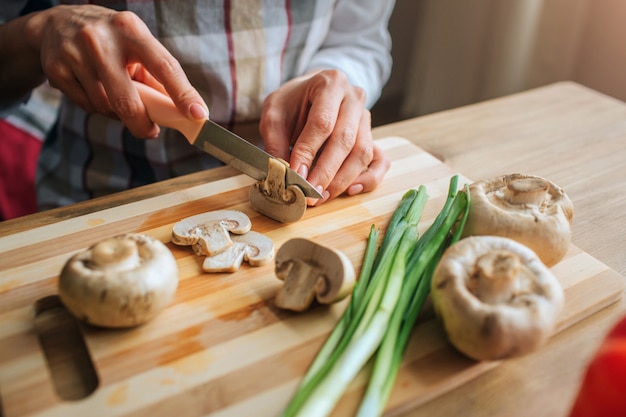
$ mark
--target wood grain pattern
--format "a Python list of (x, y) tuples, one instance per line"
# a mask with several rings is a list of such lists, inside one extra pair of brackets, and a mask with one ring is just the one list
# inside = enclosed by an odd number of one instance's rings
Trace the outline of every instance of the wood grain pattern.
[[(491, 100), (378, 127), (374, 131), (375, 137), (396, 136), (406, 137), (423, 149), (436, 155), (447, 165), (473, 179), (486, 178), (508, 172), (526, 172), (541, 175), (551, 179), (567, 190), (575, 205), (575, 214), (572, 241), (575, 245), (626, 277), (626, 226), (626, 183), (623, 179), (626, 174), (626, 103), (573, 82), (560, 82)], [(506, 416), (511, 417), (566, 417), (578, 390), (580, 381), (589, 361), (610, 329), (626, 315), (626, 297), (622, 297), (620, 301), (559, 333), (545, 348), (532, 355), (508, 361), (442, 396), (404, 414), (408, 417), (466, 415), (476, 417)]]
[(526, 172), (546, 177), (567, 190), (575, 205), (573, 241), (577, 246), (601, 260), (626, 277), (626, 257), (623, 250), (626, 239), (626, 229), (615, 225), (626, 224), (626, 180), (626, 103), (572, 82), (561, 82), (463, 107), (448, 110), (379, 127), (374, 130), (375, 137), (398, 136), (407, 138), (426, 151), (436, 156), (450, 167), (473, 179), (481, 179), (513, 172)]
[[(277, 248), (290, 237), (306, 237), (344, 251), (358, 270), (370, 225), (384, 226), (406, 190), (425, 184), (430, 197), (424, 213), (424, 225), (432, 220), (442, 205), (453, 170), (408, 141), (390, 136), (379, 141), (394, 163), (384, 182), (372, 193), (335, 200), (307, 211), (303, 219), (294, 224), (282, 225), (254, 212), (247, 202), (247, 191), (252, 180), (243, 176), (231, 176), (134, 201), (35, 227), (17, 230), (0, 238), (0, 395), (6, 417), (39, 416), (243, 416), (276, 416), (282, 410), (320, 345), (340, 315), (345, 302), (328, 308), (320, 306), (304, 314), (287, 313), (274, 307), (272, 299), (281, 282), (274, 277), (272, 264), (257, 268), (245, 267), (233, 274), (202, 274), (201, 260), (189, 250), (169, 243), (172, 224), (184, 217), (215, 209), (230, 208), (241, 210), (251, 217), (253, 229), (272, 238)], [(56, 281), (62, 265), (72, 254), (102, 238), (125, 232), (147, 233), (167, 243), (179, 263), (180, 285), (174, 303), (152, 322), (132, 330), (114, 331), (81, 326), (99, 378), (99, 388), (91, 395), (80, 401), (62, 401), (56, 393), (34, 329), (33, 307), (37, 300), (56, 294)], [(416, 328), (386, 414), (396, 415), (439, 396), (499, 365), (499, 363), (475, 363), (456, 353), (446, 342), (438, 323), (427, 314)], [(566, 292), (566, 309), (560, 323), (560, 331), (621, 298), (624, 282), (620, 275), (574, 245), (565, 259), (553, 268)], [(335, 415), (346, 415), (355, 409), (367, 378), (361, 374), (338, 406)]]

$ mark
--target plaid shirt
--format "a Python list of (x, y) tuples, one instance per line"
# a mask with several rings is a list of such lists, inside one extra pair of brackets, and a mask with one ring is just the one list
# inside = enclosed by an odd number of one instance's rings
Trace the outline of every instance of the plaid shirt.
[[(242, 126), (258, 121), (263, 100), (283, 83), (312, 69), (337, 68), (345, 72), (352, 83), (365, 89), (369, 107), (374, 103), (389, 75), (391, 65), (390, 40), (386, 25), (395, 1), (385, 0), (158, 0), (103, 1), (71, 1), (63, 3), (96, 3), (113, 9), (133, 11), (145, 22), (151, 31), (180, 62), (192, 84), (203, 96), (209, 106), (212, 119), (236, 131)], [(63, 101), (58, 122), (46, 139), (39, 160), (37, 183), (39, 208), (46, 209), (217, 166), (220, 162), (194, 148), (176, 131), (163, 128), (159, 138), (152, 140), (136, 140), (120, 122), (95, 114), (88, 114), (69, 101)]]

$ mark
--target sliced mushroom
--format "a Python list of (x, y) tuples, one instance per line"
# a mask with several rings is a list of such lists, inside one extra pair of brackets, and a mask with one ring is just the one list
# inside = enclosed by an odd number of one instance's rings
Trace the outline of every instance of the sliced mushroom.
[(178, 270), (175, 258), (163, 243), (149, 236), (141, 234), (125, 234), (106, 239), (75, 255), (66, 262), (60, 276), (58, 287), (60, 299), (69, 311), (78, 318), (90, 324), (105, 327), (130, 327), (144, 323), (156, 316), (173, 300), (178, 284)]
[(268, 164), (268, 174), (265, 179), (254, 184), (251, 188), (249, 194), (249, 200), (253, 208), (259, 212), (277, 221), (284, 223), (294, 222), (302, 218), (306, 210), (306, 198), (302, 190), (297, 185), (292, 185), (286, 186), (286, 170), (288, 163), (282, 160), (271, 158)]
[(447, 249), (434, 272), (431, 287), (431, 294), (434, 310), (443, 323), (448, 339), (462, 353), (477, 360), (497, 360), (526, 354), (538, 348), (551, 336), (564, 303), (564, 297), (562, 287), (552, 273), (541, 261), (533, 251), (512, 239), (494, 236), (478, 236), (462, 239)]
[(253, 231), (249, 231), (245, 235), (232, 235), (233, 245), (224, 251), (212, 256), (206, 257), (202, 267), (204, 272), (236, 272), (244, 260), (252, 267), (265, 265), (274, 258), (274, 248), (273, 241), (263, 234)]
[(310, 240), (302, 238), (294, 238), (284, 243), (277, 252), (275, 263), (275, 273), (278, 278), (284, 281), (284, 285), (279, 289), (275, 298), (275, 303), (278, 307), (295, 311), (303, 311), (310, 307), (314, 299), (323, 304), (329, 304), (340, 301), (350, 294), (356, 282), (354, 267), (346, 255), (339, 251), (316, 243)]
[(172, 235), (172, 242), (178, 245), (194, 245), (194, 250), (199, 251), (207, 256), (211, 256), (221, 252), (233, 244), (229, 233), (238, 234), (243, 234), (248, 232), (251, 228), (251, 222), (249, 218), (245, 213), (235, 210), (216, 210), (189, 217), (181, 220), (173, 226)]
[(573, 205), (564, 190), (547, 180), (537, 176), (518, 174), (512, 174), (470, 184), (470, 210), (468, 219), (464, 229), (464, 236), (483, 235), (495, 235), (511, 238), (531, 248), (547, 266), (553, 266), (565, 256), (569, 248), (571, 237), (571, 225), (573, 218)]

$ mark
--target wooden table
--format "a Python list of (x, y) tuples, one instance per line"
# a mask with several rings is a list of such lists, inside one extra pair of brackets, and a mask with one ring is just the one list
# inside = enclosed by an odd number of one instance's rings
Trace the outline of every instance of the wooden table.
[[(525, 172), (545, 176), (566, 189), (576, 206), (572, 242), (626, 277), (626, 136), (626, 104), (574, 83), (564, 82), (514, 95), (380, 127), (374, 132), (377, 137), (396, 135), (409, 138), (453, 168), (475, 180), (511, 172)], [(546, 348), (529, 357), (508, 361), (501, 366), (444, 396), (434, 400), (409, 415), (414, 416), (565, 416), (577, 389), (577, 385), (586, 364), (609, 328), (626, 313), (626, 298), (568, 329), (552, 340)]]
[[(560, 83), (523, 93), (376, 128), (373, 132), (377, 138), (396, 136), (406, 138), (433, 154), (454, 170), (471, 179), (477, 179), (513, 172), (525, 172), (547, 177), (566, 189), (575, 204), (575, 221), (573, 231), (573, 244), (625, 276), (626, 211), (622, 208), (626, 202), (626, 104), (572, 83)], [(408, 412), (408, 416), (455, 416), (460, 415), (483, 416), (565, 416), (577, 389), (579, 381), (587, 362), (610, 327), (626, 313), (626, 298), (616, 303), (559, 333), (541, 350), (529, 356), (507, 361), (459, 387)], [(203, 172), (75, 205), (0, 223), (0, 237), (59, 221), (160, 195), (165, 193), (231, 177), (235, 173), (229, 167)]]

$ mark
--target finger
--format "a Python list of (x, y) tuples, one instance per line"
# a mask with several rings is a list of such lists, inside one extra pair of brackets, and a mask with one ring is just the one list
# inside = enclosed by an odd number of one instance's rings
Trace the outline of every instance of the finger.
[(265, 151), (272, 155), (282, 159), (288, 161), (290, 157), (290, 138), (293, 127), (290, 127), (288, 121), (296, 117), (280, 99), (277, 99), (275, 94), (270, 94), (265, 101), (263, 105), (259, 123), (259, 130), (264, 143)]
[(93, 113), (95, 110), (88, 98), (87, 95), (82, 86), (75, 77), (62, 76), (62, 77), (47, 75), (49, 85), (54, 88), (62, 92), (70, 100), (75, 103), (87, 113)]
[(135, 14), (128, 12), (121, 12), (116, 15), (114, 23), (123, 28), (134, 28), (126, 33), (131, 39), (133, 47), (132, 54), (136, 62), (140, 62), (150, 74), (161, 83), (165, 90), (181, 113), (191, 119), (206, 119), (209, 115), (208, 107), (198, 92), (190, 83), (180, 64), (158, 40), (152, 36), (147, 27)]
[(325, 201), (332, 199), (343, 193), (367, 168), (371, 163), (373, 156), (373, 141), (371, 136), (370, 121), (370, 115), (369, 111), (364, 111), (361, 119), (358, 139), (350, 153), (345, 159), (336, 174), (325, 189), (324, 196), (324, 200), (317, 202), (320, 204)]
[(360, 193), (373, 191), (383, 180), (387, 172), (389, 171), (391, 164), (390, 160), (376, 144), (374, 146), (373, 159), (367, 170), (365, 171), (356, 178), (354, 182), (345, 192), (349, 195), (355, 195)]
[(129, 66), (128, 71), (132, 79), (147, 85), (165, 95), (169, 95), (168, 94), (163, 85), (151, 74), (141, 65), (137, 64), (135, 65)]
[[(306, 121), (293, 146), (289, 161), (293, 169), (300, 173), (301, 172), (308, 173), (321, 148), (327, 146), (336, 125), (345, 95), (345, 91), (339, 91), (333, 88), (321, 88), (312, 93), (311, 107), (307, 110), (302, 107), (301, 114), (306, 117)], [(333, 170), (325, 176), (328, 180), (322, 185), (326, 186), (329, 182), (328, 175), (332, 176), (336, 172), (337, 166), (335, 166)], [(321, 176), (321, 169), (316, 175)], [(324, 162), (320, 165), (324, 166)], [(318, 182), (314, 185), (322, 183)]]
[(209, 111), (208, 107), (196, 89), (190, 83), (180, 64), (163, 48), (163, 52), (168, 54), (167, 58), (161, 59), (156, 63), (150, 60), (146, 60), (146, 67), (163, 86), (165, 90), (181, 113), (192, 120), (206, 120), (209, 116)]
[(142, 138), (152, 138), (158, 134), (160, 128), (151, 121), (143, 104), (133, 84), (127, 69), (129, 57), (125, 46), (140, 42), (142, 38), (151, 39), (158, 43), (150, 34), (145, 32), (147, 28), (135, 14), (128, 12), (120, 12), (111, 15), (110, 22), (114, 28), (113, 33), (128, 39), (127, 43), (97, 41), (110, 32), (98, 33), (100, 26), (94, 28), (94, 33), (87, 32), (82, 39), (89, 54), (90, 62), (95, 63), (97, 81), (89, 79), (88, 75), (83, 77), (95, 101), (98, 99), (99, 90), (98, 83), (102, 86), (111, 111), (121, 120), (134, 136)]
[(119, 118), (130, 131), (133, 135), (139, 138), (151, 138), (157, 136), (159, 129), (157, 125), (151, 121), (140, 97), (128, 74), (125, 72), (121, 74), (110, 72), (105, 69), (101, 71), (100, 76), (102, 80), (102, 84), (106, 90), (111, 109)]
[(60, 47), (56, 53), (49, 53), (46, 51), (42, 51), (42, 67), (49, 84), (53, 87), (63, 92), (65, 96), (89, 113), (97, 112), (96, 108), (89, 98), (88, 94), (83, 85), (77, 77), (75, 68), (80, 68), (82, 63), (80, 59), (81, 55), (73, 43), (68, 42)]
[[(107, 94), (100, 80), (97, 69), (102, 59), (94, 57), (92, 36), (91, 38), (86, 32), (83, 36), (77, 38), (77, 43), (69, 42), (61, 46), (60, 51), (61, 58), (60, 61), (66, 63), (68, 70), (72, 72), (73, 77), (81, 85), (81, 91), (86, 97), (90, 104), (90, 112), (96, 112), (105, 115), (110, 116), (114, 115), (109, 102)], [(104, 57), (109, 55), (100, 55)]]
[(108, 95), (97, 74), (93, 73), (87, 68), (83, 67), (75, 70), (77, 80), (81, 87), (81, 88), (90, 104), (92, 111), (111, 117), (117, 117), (117, 114), (113, 110), (109, 101)]
[(324, 190), (328, 189), (331, 198), (343, 192), (364, 169), (369, 165), (372, 156), (370, 123), (371, 119), (369, 111), (365, 109), (358, 98), (351, 95), (345, 98), (340, 110), (334, 130), (325, 144), (309, 176), (310, 182), (315, 185), (320, 185)]

